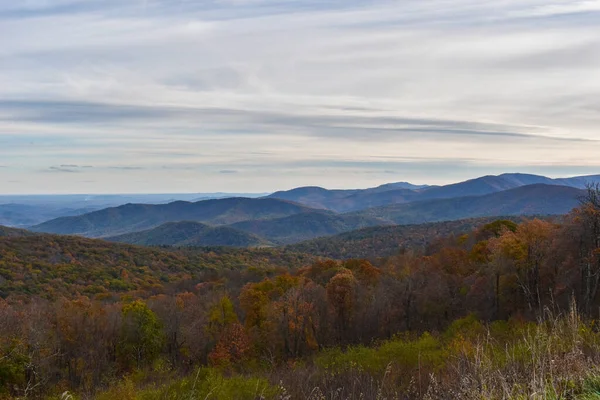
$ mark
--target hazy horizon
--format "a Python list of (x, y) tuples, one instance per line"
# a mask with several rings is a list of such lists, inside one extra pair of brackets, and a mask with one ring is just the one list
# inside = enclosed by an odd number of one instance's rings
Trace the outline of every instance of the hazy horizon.
[[(214, 192), (193, 191), (171, 192), (100, 192), (46, 193), (4, 193), (0, 192), (0, 200), (2, 197), (37, 196), (138, 196), (156, 196), (179, 195), (185, 196), (194, 195), (203, 196), (201, 195), (212, 196), (236, 196), (251, 195), (255, 196), (264, 195), (268, 195), (280, 191), (284, 191), (302, 187), (320, 187), (330, 190), (350, 190), (355, 189), (359, 190), (364, 189), (374, 188), (382, 185), (403, 182), (415, 185), (443, 186), (479, 178), (485, 176), (496, 176), (504, 174), (526, 174), (522, 172), (504, 172), (497, 174), (492, 174), (472, 176), (462, 180), (450, 181), (437, 183), (419, 182), (412, 182), (404, 180), (395, 180), (387, 181), (364, 187), (353, 186), (343, 187), (312, 185), (311, 184), (278, 188), (272, 190), (240, 192), (226, 192), (222, 191)], [(554, 179), (600, 175), (600, 171), (598, 174), (573, 175), (549, 176), (551, 175), (539, 175)], [(535, 176), (540, 174), (531, 174)]]

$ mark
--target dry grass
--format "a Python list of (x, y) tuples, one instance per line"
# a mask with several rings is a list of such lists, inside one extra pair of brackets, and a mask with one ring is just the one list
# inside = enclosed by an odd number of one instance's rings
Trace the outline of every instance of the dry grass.
[(280, 381), (284, 390), (279, 399), (342, 400), (375, 399), (379, 400), (406, 399), (444, 400), (457, 399), (473, 400), (490, 399), (523, 399), (546, 400), (569, 399), (600, 399), (600, 337), (590, 325), (582, 322), (574, 308), (566, 315), (555, 316), (548, 312), (544, 319), (535, 324), (523, 324), (502, 329), (487, 327), (485, 333), (470, 337), (461, 333), (443, 341), (444, 364), (432, 372), (427, 366), (408, 372), (401, 359), (387, 364), (383, 370), (376, 372), (367, 372), (359, 366), (342, 371), (329, 371), (313, 366), (275, 372), (271, 378)]

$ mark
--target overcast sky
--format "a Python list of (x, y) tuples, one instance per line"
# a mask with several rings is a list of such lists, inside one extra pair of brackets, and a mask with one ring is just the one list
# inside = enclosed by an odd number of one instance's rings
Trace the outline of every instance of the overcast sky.
[(521, 171), (556, 177), (600, 173), (600, 1), (474, 0), (321, 1), (263, 0), (0, 0), (0, 193), (261, 192), (315, 184), (333, 188), (367, 187), (394, 181), (437, 184), (488, 174)]

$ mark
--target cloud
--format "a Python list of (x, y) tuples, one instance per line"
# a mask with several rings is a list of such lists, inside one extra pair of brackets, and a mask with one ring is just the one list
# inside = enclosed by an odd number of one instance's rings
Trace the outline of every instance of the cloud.
[[(358, 115), (349, 113), (329, 115), (321, 113), (309, 114), (214, 108), (202, 108), (163, 106), (123, 106), (106, 103), (62, 102), (47, 101), (43, 102), (5, 101), (0, 100), (0, 106), (8, 110), (15, 110), (11, 118), (21, 121), (67, 124), (84, 123), (88, 126), (95, 124), (122, 124), (132, 122), (173, 119), (172, 127), (178, 123), (184, 126), (201, 123), (211, 126), (211, 130), (225, 134), (280, 134), (282, 127), (292, 130), (304, 130), (307, 135), (322, 137), (339, 137), (343, 139), (370, 140), (374, 138), (384, 141), (389, 140), (397, 140), (399, 136), (419, 134), (440, 137), (451, 135), (482, 136), (498, 136), (578, 141), (591, 139), (572, 137), (553, 137), (544, 134), (544, 127), (521, 125), (510, 125), (476, 121), (429, 118), (415, 118), (396, 116)], [(197, 136), (197, 132), (189, 131), (188, 135)], [(377, 109), (366, 109), (371, 112), (381, 111)], [(244, 129), (240, 130), (238, 125), (244, 125)]]
[[(495, 3), (466, 0), (432, 0), (405, 2), (378, 0), (367, 3), (355, 1), (222, 0), (213, 2), (170, 1), (126, 2), (115, 0), (33, 0), (24, 2), (0, 2), (0, 22), (3, 37), (11, 38), (0, 49), (0, 158), (13, 176), (24, 183), (11, 190), (76, 191), (77, 185), (57, 173), (40, 177), (38, 172), (84, 172), (99, 191), (183, 191), (202, 181), (203, 189), (217, 191), (244, 187), (267, 191), (278, 185), (297, 184), (372, 186), (392, 178), (395, 170), (403, 181), (413, 178), (432, 183), (458, 180), (465, 176), (519, 168), (558, 174), (600, 171), (599, 152), (600, 35), (597, 25), (600, 3), (594, 0), (550, 3), (538, 0), (509, 0)], [(137, 171), (134, 176), (118, 171)]]
[(220, 170), (219, 173), (222, 174), (236, 174), (240, 171), (234, 170)]
[(143, 167), (133, 166), (110, 166), (109, 169), (123, 170), (124, 171), (140, 170), (144, 169)]
[(59, 166), (62, 168), (91, 168), (91, 166), (81, 166), (73, 164), (63, 164)]
[(43, 172), (63, 173), (76, 173), (81, 172), (76, 169), (72, 168), (66, 168), (62, 166), (52, 166), (47, 169), (42, 171)]

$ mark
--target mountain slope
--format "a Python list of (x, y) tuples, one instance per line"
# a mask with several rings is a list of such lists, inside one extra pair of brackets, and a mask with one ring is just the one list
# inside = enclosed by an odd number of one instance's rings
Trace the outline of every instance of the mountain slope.
[(109, 241), (149, 246), (220, 246), (243, 247), (255, 247), (266, 243), (264, 240), (252, 234), (224, 226), (213, 227), (202, 223), (187, 221), (181, 222), (170, 222), (149, 230), (134, 232), (112, 237), (105, 238)]
[(584, 189), (590, 184), (596, 184), (600, 183), (600, 175), (589, 175), (585, 176), (579, 176), (568, 178), (562, 178), (554, 179), (555, 184), (561, 184), (567, 186), (575, 187), (577, 188)]
[(418, 191), (407, 189), (394, 189), (381, 192), (366, 190), (349, 196), (344, 199), (335, 207), (337, 211), (342, 212), (358, 211), (359, 210), (392, 204), (407, 203), (417, 201), (422, 197), (422, 193)]
[(361, 191), (359, 190), (331, 190), (319, 187), (300, 187), (286, 191), (278, 191), (268, 196), (268, 198), (273, 198), (292, 201), (309, 206), (314, 208), (335, 210), (335, 205), (348, 196)]
[(428, 188), (422, 191), (419, 200), (424, 200), (484, 195), (512, 189), (523, 186), (535, 184), (546, 184), (550, 185), (554, 184), (552, 179), (542, 176), (527, 174), (510, 173), (512, 174), (504, 174), (496, 176), (490, 175), (453, 184), (443, 186)]
[[(292, 201), (312, 207), (326, 209), (338, 212), (344, 212), (367, 208), (385, 204), (392, 204), (396, 202), (404, 202), (408, 199), (418, 196), (418, 191), (430, 186), (427, 185), (416, 185), (406, 182), (396, 182), (382, 185), (372, 188), (364, 189), (342, 190), (330, 190), (320, 187), (301, 187), (285, 191), (275, 192), (267, 197), (276, 198)], [(387, 192), (395, 192), (394, 194), (390, 193), (386, 196)]]
[[(358, 258), (364, 258), (371, 259), (392, 256), (404, 250), (426, 250), (428, 246), (443, 238), (453, 235), (459, 235), (470, 232), (479, 227), (499, 219), (498, 217), (484, 217), (461, 220), (430, 223), (413, 225), (400, 225), (371, 227), (343, 233), (333, 236), (316, 238), (285, 247), (289, 250), (319, 256), (339, 259)], [(525, 217), (505, 217), (516, 222), (521, 222)]]
[(379, 218), (399, 224), (415, 224), (487, 216), (508, 215), (544, 215), (565, 214), (578, 205), (578, 198), (585, 193), (582, 190), (565, 186), (534, 184), (481, 196), (473, 196), (423, 201), (369, 209), (351, 214)]
[(387, 224), (379, 219), (354, 215), (340, 215), (323, 212), (309, 212), (276, 219), (247, 221), (240, 222), (230, 225), (233, 228), (249, 232), (268, 239), (279, 244), (288, 244), (321, 236), (332, 235), (369, 226), (378, 226)]
[(8, 227), (2, 226), (0, 224), (0, 237), (23, 237), (32, 236), (36, 234), (34, 233), (26, 230)]
[(58, 218), (33, 227), (32, 231), (62, 234), (72, 234), (90, 237), (103, 237), (112, 236), (154, 228), (167, 222), (189, 221), (202, 222), (217, 225), (224, 225), (246, 220), (283, 217), (312, 210), (304, 206), (286, 201), (276, 199), (226, 198), (228, 199), (207, 200), (193, 203), (180, 201), (167, 204), (154, 205), (136, 204), (129, 204), (117, 207), (105, 209), (75, 217)]
[[(0, 237), (0, 299), (13, 296), (17, 299), (26, 299), (36, 295), (50, 300), (62, 297), (71, 298), (83, 295), (100, 299), (118, 299), (121, 294), (131, 291), (135, 297), (147, 297), (161, 293), (173, 293), (175, 284), (190, 291), (198, 283), (215, 281), (218, 274), (230, 271), (239, 271), (240, 280), (262, 279), (264, 272), (253, 272), (247, 267), (252, 266), (254, 270), (280, 268), (297, 268), (311, 262), (314, 257), (285, 251), (280, 249), (248, 249), (226, 248), (168, 250), (144, 247), (73, 236), (48, 235), (44, 234), (25, 237)], [(258, 273), (259, 277), (252, 277), (252, 273)]]
[(382, 192), (399, 189), (419, 190), (431, 187), (430, 185), (418, 185), (412, 184), (408, 182), (394, 182), (385, 184), (372, 188), (361, 190), (361, 192), (372, 192), (370, 193)]

